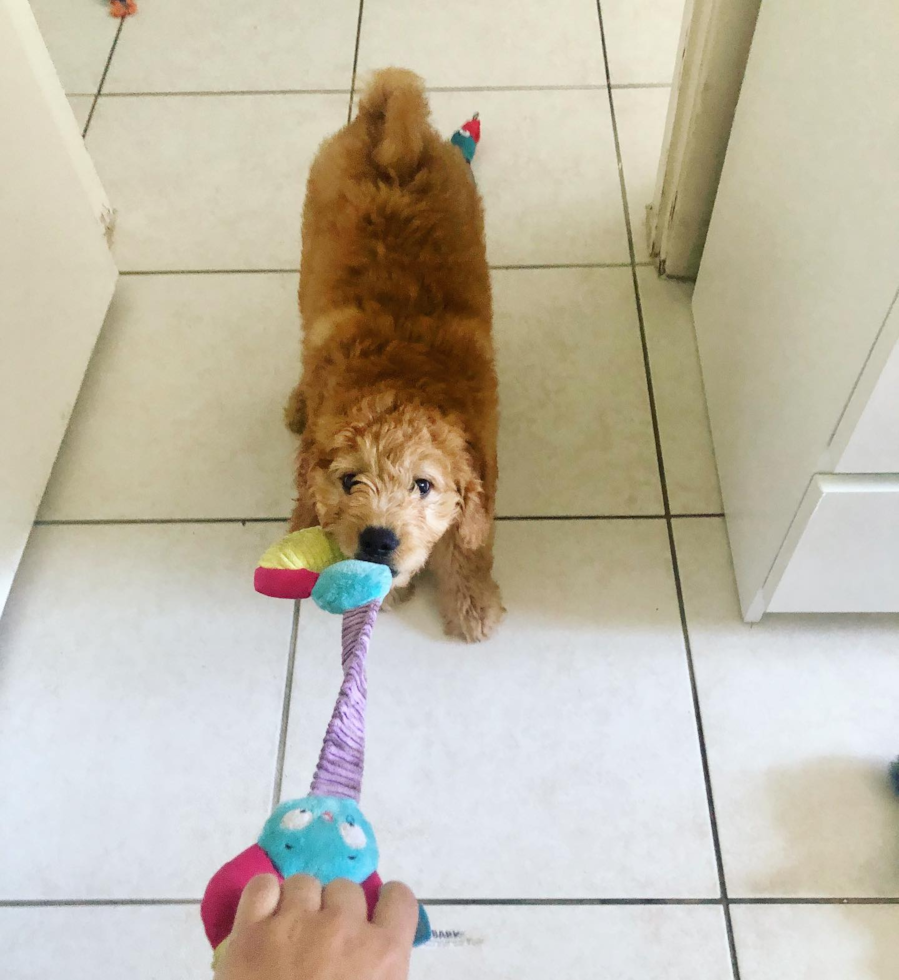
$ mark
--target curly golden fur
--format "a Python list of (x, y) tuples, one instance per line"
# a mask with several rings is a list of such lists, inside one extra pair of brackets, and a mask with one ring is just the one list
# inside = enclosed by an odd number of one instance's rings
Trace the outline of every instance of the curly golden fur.
[[(287, 406), (287, 425), (301, 436), (297, 473), (298, 496), (291, 527), (319, 524), (334, 534), (344, 553), (382, 561), (394, 571), (394, 590), (403, 590), (427, 563), (437, 576), (441, 609), (447, 632), (473, 642), (487, 637), (505, 612), (492, 573), (494, 499), (496, 486), (497, 388), (491, 336), (491, 296), (480, 199), (463, 156), (431, 127), (422, 81), (410, 72), (389, 68), (377, 73), (362, 97), (357, 118), (323, 144), (313, 164), (306, 191), (299, 298), (303, 326), (303, 375)], [(371, 531), (381, 535), (379, 552), (368, 547)]]

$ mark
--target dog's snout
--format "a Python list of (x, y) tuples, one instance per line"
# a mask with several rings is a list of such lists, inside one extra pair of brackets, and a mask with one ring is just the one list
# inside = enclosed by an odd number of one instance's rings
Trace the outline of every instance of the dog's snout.
[(399, 546), (399, 540), (396, 534), (389, 528), (378, 526), (369, 526), (362, 531), (359, 537), (359, 552), (362, 557), (377, 561), (383, 561), (390, 558)]

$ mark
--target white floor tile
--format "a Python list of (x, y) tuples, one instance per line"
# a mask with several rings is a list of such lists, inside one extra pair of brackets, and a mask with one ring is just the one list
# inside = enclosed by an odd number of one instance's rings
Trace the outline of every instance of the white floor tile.
[(3, 949), (3, 980), (44, 980), (62, 975), (68, 980), (196, 980), (210, 975), (211, 956), (203, 935), (198, 906), (50, 907), (0, 908), (0, 943)]
[[(502, 523), (497, 536), (497, 574), (510, 615), (486, 645), (466, 646), (443, 637), (432, 596), (425, 587), (402, 611), (382, 615), (375, 629), (370, 664), (367, 768), (362, 804), (380, 836), (382, 875), (404, 878), (424, 897), (716, 896), (718, 888), (701, 767), (665, 527), (662, 521)], [(285, 797), (306, 792), (339, 684), (339, 620), (306, 603), (302, 609), (283, 789)]]
[(685, 4), (685, 0), (600, 0), (612, 84), (671, 84), (677, 55)]
[(491, 86), (536, 85), (546, 86), (606, 84), (597, 11), (595, 0), (555, 0), (551, 10), (540, 0), (483, 3), (478, 0), (391, 0), (387, 3), (375, 1), (364, 6), (358, 66), (361, 72), (389, 65), (401, 65), (421, 73), (430, 86)]
[(30, 5), (65, 92), (72, 94), (94, 94), (98, 87), (120, 22), (109, 15), (109, 6), (106, 0), (30, 0)]
[(91, 106), (93, 102), (93, 96), (69, 96), (68, 101), (80, 129), (83, 129), (89, 115)]
[(234, 0), (194, 0), (190, 3), (146, 3), (121, 36), (104, 88), (106, 92), (160, 92), (313, 89), (350, 89), (360, 0), (331, 0), (324, 4), (303, 0), (278, 8)]
[(45, 519), (131, 519), (279, 517), (289, 514), (294, 494), (293, 467), (296, 440), (283, 426), (283, 406), (299, 375), (299, 327), (296, 296), (297, 276), (289, 274), (123, 276), (93, 357), (39, 515)]
[(653, 203), (658, 172), (661, 160), (662, 147), (670, 93), (669, 88), (650, 88), (646, 89), (615, 89), (613, 94), (624, 176), (628, 199), (628, 207), (637, 262), (646, 262), (650, 259), (647, 229), (647, 207)]
[(506, 515), (649, 514), (662, 512), (661, 492), (630, 269), (608, 269), (553, 269), (496, 271), (493, 275), (495, 322), (501, 404), (499, 513)]
[(474, 163), (474, 174), (485, 201), (488, 258), (493, 265), (600, 263), (627, 262), (629, 257), (607, 93), (603, 91), (454, 92), (429, 94), (435, 125), (447, 137), (476, 111), (481, 112), (482, 136)]
[(322, 139), (346, 122), (347, 97), (342, 95), (140, 97), (101, 98), (86, 141), (108, 194), (118, 214), (113, 248), (121, 271), (180, 269), (293, 269), (299, 266), (301, 210), (307, 169)]
[(0, 824), (15, 847), (0, 848), (0, 899), (198, 897), (218, 865), (249, 844), (270, 807), (291, 623), (291, 606), (254, 594), (251, 570), (275, 530), (271, 525), (191, 525), (45, 526), (35, 529), (0, 626)]
[(899, 906), (846, 905), (842, 906), (773, 906), (732, 907), (732, 916), (742, 980), (888, 980), (896, 975), (896, 965), (899, 960)]
[(676, 540), (702, 708), (726, 875), (731, 896), (814, 897), (899, 896), (899, 860), (896, 801), (885, 775), (889, 759), (897, 754), (896, 693), (899, 688), (899, 616), (770, 616), (752, 627), (741, 622), (722, 521), (695, 519), (676, 522)]
[(432, 907), (428, 912), (437, 935), (431, 944), (413, 952), (411, 977), (415, 980), (457, 980), (462, 977), (475, 977), (479, 980), (543, 980), (549, 976), (570, 980), (593, 980), (598, 977), (634, 980), (730, 980), (731, 972), (722, 912), (716, 907), (462, 907)]
[(719, 513), (722, 509), (716, 467), (691, 310), (692, 288), (689, 284), (660, 279), (653, 268), (640, 268), (638, 276), (645, 331), (651, 366), (670, 506), (673, 513)]

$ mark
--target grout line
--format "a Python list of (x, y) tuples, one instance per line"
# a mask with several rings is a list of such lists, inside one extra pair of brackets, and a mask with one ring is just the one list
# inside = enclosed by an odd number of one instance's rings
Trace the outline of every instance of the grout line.
[(723, 513), (698, 513), (696, 514), (602, 514), (564, 515), (499, 515), (493, 518), (497, 521), (592, 521), (649, 520), (667, 520), (670, 515), (670, 519), (696, 518), (717, 518), (724, 517)]
[(632, 89), (670, 89), (672, 86), (671, 82), (644, 82), (642, 83), (614, 83), (609, 86), (612, 90), (616, 90), (621, 89), (625, 90)]
[(672, 571), (680, 619), (703, 775), (722, 908), (730, 956), (733, 980), (740, 980), (740, 972), (719, 833), (701, 708), (691, 646), (667, 485), (662, 442), (637, 271), (633, 232), (629, 211), (627, 192), (609, 63), (608, 50), (602, 14), (602, 0), (596, 0), (597, 12), (604, 64), (609, 85), (608, 99), (619, 177), (622, 205), (632, 270), (632, 278), (647, 390), (670, 553)]
[(569, 269), (619, 268), (630, 268), (630, 261), (622, 262), (592, 263), (570, 263), (562, 265), (552, 264), (518, 264), (490, 265), (489, 268), (494, 271), (519, 270), (533, 270), (556, 269), (562, 268)]
[(642, 906), (720, 906), (723, 901), (719, 898), (568, 898), (491, 898), (457, 899), (421, 898), (422, 904), (434, 907), (468, 906), (519, 907), (581, 907), (585, 906), (602, 907)]
[(209, 90), (157, 91), (120, 91), (103, 93), (103, 98), (122, 98), (215, 97), (245, 96), (298, 95), (346, 95), (349, 90), (342, 88), (310, 88), (308, 89), (291, 89), (227, 90), (221, 91)]
[(158, 899), (154, 898), (133, 899), (119, 898), (117, 899), (42, 899), (0, 900), (0, 908), (91, 907), (144, 906), (183, 906), (200, 904), (201, 899), (163, 898)]
[(298, 267), (292, 268), (234, 268), (224, 269), (144, 270), (120, 270), (119, 276), (156, 276), (189, 275), (260, 274), (289, 274), (298, 275)]
[[(364, 0), (360, 0), (351, 88), (257, 89), (231, 90), (184, 90), (119, 91), (102, 93), (103, 98), (215, 97), (285, 95), (350, 95), (351, 99), (354, 93), (361, 33), (362, 11)], [(605, 84), (581, 85), (497, 85), (475, 86), (426, 86), (426, 91), (431, 93), (498, 92), (578, 92), (605, 91), (610, 87)], [(671, 89), (671, 83), (656, 82), (652, 83), (628, 83), (612, 84), (611, 89)], [(95, 96), (93, 92), (83, 93), (71, 92), (67, 95), (80, 95)]]
[(281, 798), (286, 745), (292, 697), (293, 681), (301, 605), (301, 601), (294, 601), (291, 632), (282, 709), (272, 800), (272, 810), (277, 806)]
[(34, 521), (34, 526), (75, 526), (138, 525), (201, 524), (233, 524), (286, 523), (289, 519), (285, 517), (267, 517), (203, 518), (190, 517), (182, 518), (123, 518), (101, 519), (40, 519)]
[(709, 815), (710, 826), (724, 914), (734, 980), (741, 980), (733, 927), (717, 818), (701, 707), (696, 676), (677, 552), (673, 521), (670, 515), (666, 521), (674, 582), (686, 658), (690, 688)]
[(899, 897), (893, 896), (889, 897), (801, 897), (781, 898), (773, 897), (751, 898), (736, 898), (730, 897), (728, 900), (731, 905), (848, 905), (899, 905)]
[(676, 520), (702, 518), (724, 518), (725, 516), (724, 512), (698, 512), (696, 513), (673, 513), (669, 515), (672, 520)]
[(432, 906), (545, 906), (553, 907), (582, 906), (616, 907), (631, 906), (678, 906), (682, 907), (699, 906), (722, 906), (726, 904), (748, 906), (756, 905), (775, 906), (892, 906), (899, 905), (899, 897), (842, 897), (803, 898), (785, 897), (755, 898), (720, 898), (568, 898), (482, 899), (478, 898), (440, 899), (422, 898), (421, 903)]
[[(492, 86), (427, 86), (427, 92), (514, 92), (571, 91), (575, 92), (606, 91), (610, 86), (605, 84), (563, 85), (514, 85)], [(623, 83), (611, 85), (612, 89), (671, 89), (671, 83), (659, 82), (655, 83)]]
[[(119, 276), (161, 276), (182, 275), (271, 274), (298, 274), (298, 268), (234, 268), (198, 269), (120, 270)], [(631, 268), (631, 262), (627, 262), (538, 264), (511, 264), (489, 265), (491, 271), (517, 271), (567, 269), (600, 269)], [(639, 262), (637, 266), (652, 266), (652, 262)]]
[(606, 91), (606, 84), (563, 85), (507, 85), (493, 86), (489, 85), (477, 86), (427, 86), (427, 92), (449, 93), (462, 92), (511, 92), (572, 91), (576, 92), (585, 91)]
[(348, 101), (347, 124), (351, 122), (356, 83), (362, 24), (364, 4), (364, 0), (359, 0), (359, 5), (356, 32), (354, 53), (352, 69), (351, 84)]
[(82, 139), (86, 138), (93, 117), (100, 97), (102, 93), (105, 82), (111, 63), (115, 51), (124, 26), (125, 18), (120, 19), (120, 20), (110, 48), (96, 92), (93, 96), (93, 100), (82, 132)]
[[(34, 526), (45, 527), (68, 526), (107, 526), (203, 524), (220, 524), (239, 525), (273, 523), (287, 523), (289, 519), (287, 515), (276, 517), (244, 517), (224, 518), (220, 517), (208, 518), (193, 517), (177, 518), (131, 518), (39, 519), (34, 521)], [(662, 514), (594, 514), (572, 515), (503, 515), (494, 517), (496, 521), (510, 522), (557, 521), (624, 521), (657, 520), (704, 519), (722, 518), (724, 513), (685, 513), (668, 515)]]
[[(613, 907), (642, 906), (709, 907), (724, 906), (725, 900), (721, 898), (637, 898), (420, 898), (423, 904), (433, 907)], [(38, 899), (0, 900), (0, 908), (95, 907), (135, 906), (139, 907), (200, 905), (202, 898), (111, 898), (107, 899)], [(729, 905), (751, 906), (755, 905), (774, 906), (899, 906), (899, 897), (827, 897), (815, 898), (772, 897), (768, 898), (728, 898)]]

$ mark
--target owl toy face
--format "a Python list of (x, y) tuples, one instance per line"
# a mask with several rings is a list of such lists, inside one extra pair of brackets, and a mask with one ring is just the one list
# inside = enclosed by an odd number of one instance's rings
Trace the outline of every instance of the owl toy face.
[(267, 854), (283, 877), (301, 873), (311, 875), (325, 885), (337, 878), (345, 878), (360, 884), (376, 870), (378, 861), (378, 848), (372, 828), (354, 800), (327, 796), (309, 796), (282, 803), (268, 819), (257, 842)]

